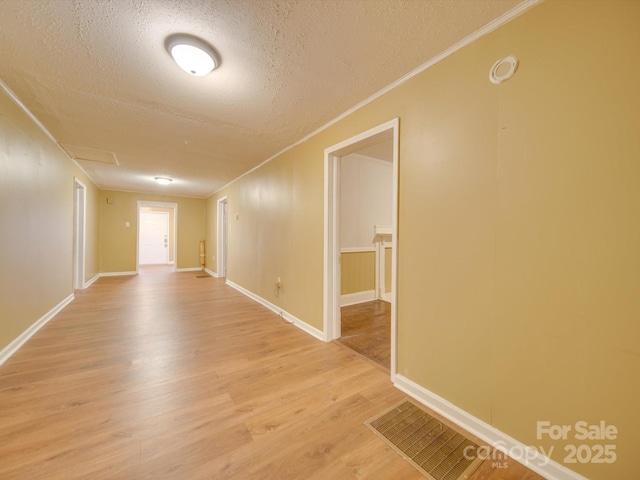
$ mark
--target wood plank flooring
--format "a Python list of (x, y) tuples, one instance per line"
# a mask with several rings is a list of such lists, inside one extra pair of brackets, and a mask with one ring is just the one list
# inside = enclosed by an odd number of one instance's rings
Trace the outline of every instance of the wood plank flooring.
[[(0, 368), (0, 479), (284, 479), (422, 479), (421, 475), (367, 429), (363, 421), (406, 397), (391, 385), (389, 376), (336, 344), (320, 342), (224, 284), (222, 280), (151, 268), (134, 277), (102, 277), (52, 320)], [(472, 480), (540, 479), (512, 460), (508, 469), (495, 469), (486, 463)]]
[(388, 372), (390, 368), (390, 347), (391, 311), (389, 303), (379, 300), (347, 306), (341, 308), (341, 337), (337, 341), (379, 365)]

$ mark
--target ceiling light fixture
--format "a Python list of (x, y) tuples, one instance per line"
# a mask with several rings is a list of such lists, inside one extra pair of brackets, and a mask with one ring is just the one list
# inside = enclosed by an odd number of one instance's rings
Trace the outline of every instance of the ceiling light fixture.
[(206, 75), (219, 66), (220, 62), (219, 56), (212, 46), (201, 39), (192, 35), (184, 34), (172, 34), (165, 41), (165, 46), (168, 52), (181, 69), (190, 74), (196, 76), (202, 76)]
[(172, 179), (167, 177), (155, 177), (155, 180), (161, 185), (169, 185), (172, 181)]

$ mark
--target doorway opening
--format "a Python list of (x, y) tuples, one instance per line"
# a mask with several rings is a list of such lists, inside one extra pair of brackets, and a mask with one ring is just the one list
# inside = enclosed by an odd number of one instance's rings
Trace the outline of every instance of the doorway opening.
[(227, 274), (227, 253), (228, 231), (228, 197), (224, 196), (217, 201), (217, 272), (216, 272), (219, 277), (226, 278)]
[[(387, 328), (385, 351), (379, 352), (368, 357), (379, 364), (384, 364), (378, 355), (386, 356), (386, 366), (394, 379), (396, 373), (397, 293), (396, 282), (397, 260), (398, 150), (399, 120), (395, 119), (325, 149), (325, 229), (324, 330), (327, 341), (336, 340), (353, 332), (351, 322), (343, 331), (343, 321), (360, 323), (358, 329), (366, 325), (367, 335), (381, 334), (383, 328)], [(387, 326), (381, 327), (386, 318)]]
[(139, 239), (139, 265), (164, 265), (169, 264), (169, 212), (151, 211), (142, 208), (140, 212)]
[(85, 225), (86, 221), (86, 186), (77, 179), (74, 179), (74, 249), (73, 257), (74, 259), (73, 276), (73, 286), (74, 290), (81, 290), (85, 288), (85, 251), (86, 229)]
[(177, 253), (177, 237), (176, 233), (177, 217), (177, 204), (161, 202), (138, 201), (137, 258), (137, 270), (139, 274), (140, 266), (153, 265), (173, 265), (174, 272), (178, 264)]

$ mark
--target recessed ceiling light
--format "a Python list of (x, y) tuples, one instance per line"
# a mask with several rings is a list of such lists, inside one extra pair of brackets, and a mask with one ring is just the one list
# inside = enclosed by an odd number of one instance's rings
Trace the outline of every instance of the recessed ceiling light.
[(167, 185), (171, 183), (172, 181), (172, 179), (167, 177), (155, 177), (155, 180), (161, 185)]
[(210, 45), (200, 38), (186, 34), (174, 34), (166, 38), (165, 45), (166, 49), (181, 69), (190, 74), (196, 76), (203, 76), (208, 74), (220, 64), (220, 60), (218, 55), (214, 49)]

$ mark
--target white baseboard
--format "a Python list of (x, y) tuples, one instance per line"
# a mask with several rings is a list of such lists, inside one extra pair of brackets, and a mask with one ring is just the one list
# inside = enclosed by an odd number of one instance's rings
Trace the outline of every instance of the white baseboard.
[(189, 272), (202, 271), (202, 268), (200, 267), (191, 267), (187, 268), (177, 268), (173, 271), (178, 272)]
[(136, 271), (125, 271), (123, 272), (104, 272), (100, 273), (100, 277), (123, 276), (134, 275), (136, 275), (139, 273)]
[(215, 278), (219, 278), (218, 274), (207, 268), (206, 267), (204, 271), (210, 275)]
[(371, 290), (369, 291), (365, 291), (348, 294), (341, 295), (340, 300), (340, 306), (342, 307), (371, 301), (376, 300), (375, 290)]
[(512, 458), (538, 474), (549, 480), (587, 480), (586, 478), (555, 461), (543, 455), (535, 448), (528, 446), (454, 405), (445, 399), (430, 391), (401, 375), (395, 374), (392, 379), (396, 387), (402, 391), (489, 444), (504, 453), (517, 452), (522, 455), (525, 459)]
[(0, 366), (7, 360), (35, 334), (76, 297), (72, 293), (70, 295), (30, 326), (15, 339), (0, 351)]
[(83, 288), (85, 289), (89, 287), (96, 281), (100, 278), (101, 274), (99, 273), (86, 282), (85, 283)]
[(237, 290), (253, 300), (261, 304), (279, 315), (281, 314), (285, 320), (292, 323), (297, 327), (309, 334), (322, 341), (326, 341), (324, 333), (320, 330), (308, 324), (261, 297), (230, 281), (231, 280), (226, 280), (226, 284)]

